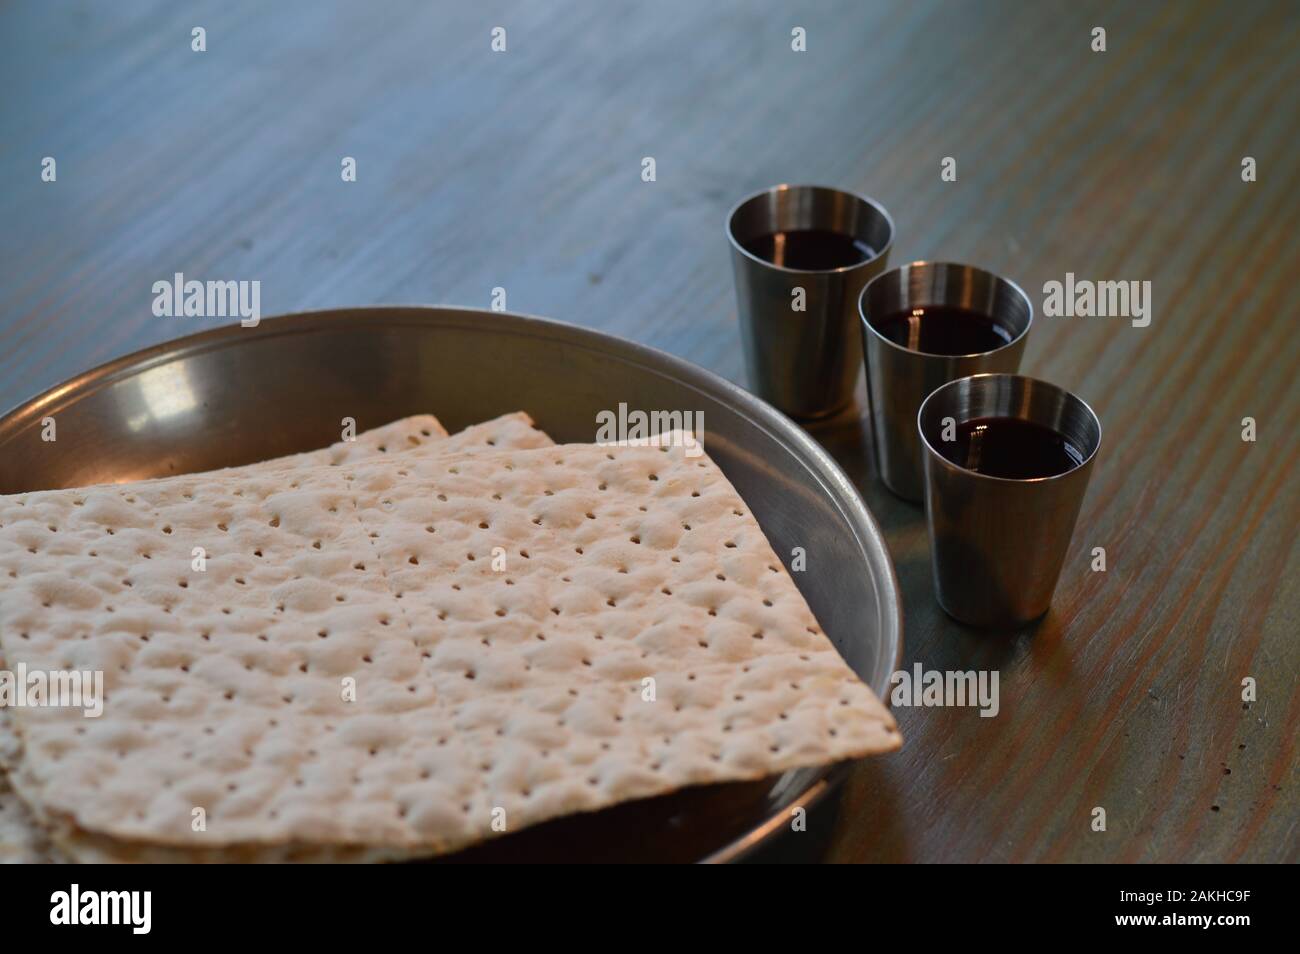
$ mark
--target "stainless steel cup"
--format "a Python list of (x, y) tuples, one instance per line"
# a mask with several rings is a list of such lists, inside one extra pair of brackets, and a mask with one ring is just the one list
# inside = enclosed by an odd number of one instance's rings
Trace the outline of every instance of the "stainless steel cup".
[[(1014, 282), (978, 268), (954, 263), (916, 262), (890, 270), (873, 279), (863, 290), (859, 305), (875, 456), (881, 479), (896, 495), (920, 503), (924, 493), (921, 446), (916, 429), (916, 413), (923, 400), (940, 385), (959, 377), (984, 372), (1017, 372), (1034, 312), (1030, 300)], [(880, 321), (911, 308), (941, 305), (960, 307), (996, 320), (1013, 334), (1010, 343), (984, 353), (954, 356), (930, 354), (908, 349), (888, 339), (878, 330)]]
[[(755, 393), (792, 417), (808, 419), (836, 413), (851, 402), (860, 372), (854, 329), (857, 298), (864, 284), (884, 269), (894, 234), (893, 222), (883, 207), (868, 198), (825, 187), (780, 185), (743, 199), (729, 214), (727, 223), (738, 301), (742, 340), (750, 384)], [(826, 270), (804, 270), (776, 265), (745, 248), (761, 236), (798, 230), (824, 230), (855, 238), (875, 254), (858, 264)]]
[[(1051, 384), (1019, 375), (983, 374), (954, 380), (929, 394), (918, 412), (916, 426), (925, 448), (926, 501), (936, 598), (945, 611), (957, 620), (979, 626), (1016, 626), (1036, 619), (1047, 611), (1060, 574), (1101, 439), (1100, 421), (1085, 401)], [(1019, 417), (1048, 427), (1067, 438), (1083, 455), (1082, 464), (1056, 476), (1029, 479), (1008, 479), (981, 474), (953, 463), (938, 450), (945, 435), (945, 417), (957, 424), (983, 417)]]

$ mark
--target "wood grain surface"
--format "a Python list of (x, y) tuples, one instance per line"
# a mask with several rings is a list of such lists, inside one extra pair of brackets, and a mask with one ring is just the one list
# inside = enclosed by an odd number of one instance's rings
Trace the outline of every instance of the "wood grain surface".
[[(1297, 486), (1300, 348), (1296, 295), (1300, 210), (1300, 9), (1289, 3), (695, 3), (159, 3), (7, 3), (0, 19), (0, 406), (9, 407), (107, 358), (211, 326), (218, 319), (153, 317), (151, 283), (173, 276), (262, 281), (262, 313), (397, 301), (488, 306), (493, 287), (506, 289), (509, 309), (579, 322), (665, 349), (744, 383), (723, 215), (738, 196), (780, 181), (824, 182), (869, 194), (891, 209), (899, 231), (893, 261), (940, 257), (979, 264), (1019, 281), (1039, 307), (1046, 280), (1150, 280), (1154, 315), (1147, 329), (1118, 319), (1038, 317), (1022, 367), (1092, 402), (1104, 425), (1103, 449), (1051, 613), (1034, 629), (985, 635), (949, 621), (934, 603), (922, 511), (892, 497), (875, 479), (859, 414), (813, 431), (841, 460), (886, 531), (905, 597), (906, 666), (1000, 671), (1001, 714), (981, 719), (976, 709), (898, 709), (905, 749), (854, 769), (823, 852), (832, 861), (1299, 861), (1300, 496)], [(341, 157), (357, 158), (358, 182), (341, 182)], [(507, 53), (489, 49), (492, 27), (507, 28)], [(40, 181), (42, 157), (57, 158), (57, 182)], [(958, 160), (957, 182), (940, 181), (942, 157)], [(1090, 50), (1092, 27), (1107, 29), (1107, 52)], [(207, 29), (207, 52), (191, 51), (192, 27)], [(791, 51), (792, 27), (807, 29), (807, 52)], [(641, 181), (642, 157), (656, 158), (657, 182)], [(1089, 569), (1095, 546), (1107, 549), (1107, 572)], [(1243, 678), (1258, 681), (1258, 701), (1242, 703)], [(1244, 156), (1256, 158), (1257, 182), (1241, 181)], [(1090, 830), (1095, 806), (1106, 808), (1107, 832)], [(1258, 440), (1240, 438), (1246, 416), (1257, 419)]]

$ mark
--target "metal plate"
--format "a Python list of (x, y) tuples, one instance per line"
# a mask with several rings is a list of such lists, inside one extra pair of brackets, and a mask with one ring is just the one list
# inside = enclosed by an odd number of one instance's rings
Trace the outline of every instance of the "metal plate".
[[(391, 307), (314, 312), (266, 320), (253, 330), (230, 326), (176, 340), (111, 362), (59, 386), (0, 417), (0, 494), (132, 480), (249, 463), (337, 441), (342, 417), (354, 417), (359, 431), (411, 414), (433, 412), (450, 431), (523, 408), (558, 442), (591, 442), (598, 411), (628, 409), (702, 411), (705, 447), (745, 499), (777, 551), (788, 563), (793, 546), (806, 549), (808, 567), (793, 578), (842, 655), (883, 700), (901, 655), (901, 599), (883, 537), (853, 486), (825, 451), (783, 415), (737, 386), (670, 355), (610, 336), (544, 319), (466, 309)], [(794, 805), (809, 807), (831, 788), (843, 766), (796, 770), (761, 782), (706, 786), (536, 826), (461, 853), (452, 860), (735, 860), (786, 828)], [(57, 441), (42, 441), (42, 418), (55, 418)]]

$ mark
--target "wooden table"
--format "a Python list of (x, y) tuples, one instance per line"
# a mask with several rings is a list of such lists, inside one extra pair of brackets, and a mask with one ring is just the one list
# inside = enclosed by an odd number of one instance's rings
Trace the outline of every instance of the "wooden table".
[[(671, 351), (743, 382), (723, 217), (738, 196), (778, 181), (818, 181), (872, 194), (892, 211), (898, 227), (895, 262), (925, 257), (971, 261), (1015, 278), (1041, 306), (1043, 283), (1066, 278), (1152, 281), (1155, 312), (1146, 329), (1120, 319), (1038, 317), (1022, 367), (1085, 396), (1103, 419), (1104, 445), (1052, 612), (1032, 631), (985, 635), (950, 622), (933, 601), (923, 515), (877, 483), (857, 417), (815, 430), (851, 473), (887, 535), (905, 596), (907, 667), (999, 670), (1002, 713), (988, 720), (973, 709), (898, 709), (906, 748), (855, 769), (826, 850), (831, 860), (1195, 861), (1300, 859), (1298, 499), (1296, 473), (1300, 351), (1293, 280), (1298, 258), (1300, 19), (1293, 4), (808, 4), (635, 4), (215, 3), (194, 14), (171, 4), (25, 4), (0, 10), (0, 211), (0, 405), (10, 406), (104, 359), (212, 325), (213, 319), (153, 317), (151, 283), (172, 277), (261, 280), (263, 314), (381, 301), (488, 305), (495, 287), (506, 289), (508, 308), (591, 325)], [(957, 182), (940, 181), (944, 156), (957, 159)], [(506, 53), (491, 51), (492, 27), (506, 27)], [(56, 158), (57, 182), (41, 181), (42, 157)], [(1258, 181), (1242, 182), (1242, 157), (1255, 157)], [(1106, 28), (1106, 52), (1091, 51), (1093, 26)], [(206, 53), (190, 49), (194, 26), (206, 28)], [(1257, 680), (1257, 702), (1242, 703), (1243, 678)], [(791, 50), (792, 28), (806, 29), (806, 53)], [(357, 160), (357, 182), (340, 178), (345, 156)], [(1106, 572), (1089, 568), (1096, 546), (1107, 550)], [(1242, 418), (1257, 421), (1257, 441), (1242, 441)], [(656, 159), (656, 182), (641, 180), (645, 156)], [(1090, 828), (1096, 806), (1106, 809), (1107, 831)]]

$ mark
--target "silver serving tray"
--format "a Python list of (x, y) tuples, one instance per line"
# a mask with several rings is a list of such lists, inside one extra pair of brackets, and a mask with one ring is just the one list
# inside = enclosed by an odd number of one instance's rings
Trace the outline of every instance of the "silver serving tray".
[[(784, 561), (796, 545), (807, 551), (807, 570), (792, 576), (840, 653), (883, 700), (902, 654), (901, 598), (882, 534), (853, 486), (827, 453), (789, 419), (741, 388), (666, 353), (589, 330), (539, 318), (458, 308), (378, 307), (306, 313), (266, 320), (254, 329), (228, 326), (156, 346), (93, 369), (19, 406), (0, 419), (0, 494), (133, 480), (242, 464), (325, 445), (337, 440), (343, 416), (355, 417), (359, 431), (417, 412), (434, 412), (450, 431), (523, 408), (559, 443), (594, 441), (597, 411), (618, 409), (703, 411), (706, 450), (739, 490)], [(786, 829), (794, 807), (812, 808), (842, 777), (844, 765), (796, 770), (760, 782), (706, 786), (539, 825), (461, 853), (456, 860), (737, 860)], [(43, 417), (56, 420), (57, 442), (41, 441)]]

